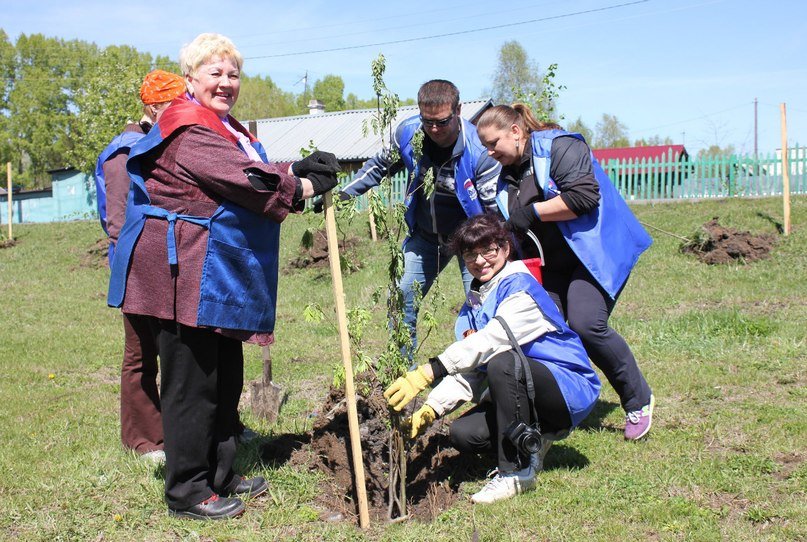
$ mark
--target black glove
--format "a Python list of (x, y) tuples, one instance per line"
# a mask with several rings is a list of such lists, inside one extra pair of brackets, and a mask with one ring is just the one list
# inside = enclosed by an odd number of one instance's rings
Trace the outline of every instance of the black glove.
[[(324, 206), (324, 198), (318, 198), (314, 203), (312, 208), (315, 213), (322, 213)], [(351, 199), (353, 197), (341, 191), (339, 191), (333, 196), (340, 201), (346, 201)]]
[(322, 151), (316, 151), (299, 161), (293, 163), (291, 167), (292, 172), (295, 176), (302, 177), (307, 177), (310, 172), (318, 173), (335, 174), (339, 172), (341, 168), (337, 159), (334, 154)]
[(532, 226), (540, 222), (540, 217), (535, 213), (533, 204), (530, 204), (525, 207), (518, 208), (513, 211), (506, 222), (505, 225), (508, 230), (515, 232), (524, 232), (531, 229)]
[(308, 172), (305, 176), (311, 182), (314, 192), (313, 196), (318, 196), (333, 189), (339, 183), (335, 173)]

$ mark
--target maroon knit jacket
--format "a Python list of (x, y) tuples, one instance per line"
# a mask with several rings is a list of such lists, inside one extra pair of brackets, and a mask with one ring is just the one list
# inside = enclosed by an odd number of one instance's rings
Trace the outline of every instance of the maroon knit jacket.
[[(228, 200), (279, 223), (293, 210), (293, 198), (298, 182), (297, 178), (286, 173), (288, 166), (253, 161), (230, 140), (204, 126), (193, 125), (177, 129), (154, 151), (141, 157), (141, 172), (153, 204), (171, 212), (210, 217), (224, 200)], [(208, 240), (207, 229), (182, 220), (176, 221), (175, 232), (178, 259), (177, 276), (171, 276), (166, 246), (167, 220), (147, 219), (133, 252), (122, 309), (124, 313), (146, 315), (175, 321), (188, 326), (196, 326), (202, 268)], [(273, 341), (272, 334), (227, 330), (216, 330), (226, 336), (267, 345)], [(277, 182), (277, 190), (271, 191), (254, 186), (244, 173), (248, 168), (261, 170), (267, 177)]]

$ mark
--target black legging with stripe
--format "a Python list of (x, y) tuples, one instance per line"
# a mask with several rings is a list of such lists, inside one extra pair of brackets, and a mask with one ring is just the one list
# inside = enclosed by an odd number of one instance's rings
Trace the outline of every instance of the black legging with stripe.
[[(518, 394), (521, 420), (533, 424), (532, 413), (528, 401), (525, 375), (522, 370), (520, 381), (516, 384), (514, 352), (508, 351), (492, 357), (487, 365), (487, 370), (491, 401), (481, 403), (453, 422), (450, 428), (450, 437), (453, 446), (461, 451), (480, 453), (496, 452), (501, 472), (511, 472), (526, 466), (528, 458), (520, 456), (511, 442), (502, 433), (516, 417), (516, 394)], [(541, 430), (548, 433), (566, 430), (572, 426), (566, 402), (554, 377), (548, 368), (540, 362), (528, 361), (535, 389), (535, 408)]]

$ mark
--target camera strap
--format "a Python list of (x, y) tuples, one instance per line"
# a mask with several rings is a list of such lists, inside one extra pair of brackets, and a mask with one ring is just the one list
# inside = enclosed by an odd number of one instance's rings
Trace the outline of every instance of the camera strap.
[[(535, 399), (535, 390), (530, 368), (528, 364), (529, 363), (521, 347), (516, 340), (509, 326), (501, 315), (494, 316), (503, 327), (513, 347), (514, 353), (514, 374), (517, 386), (521, 378), (521, 368), (524, 367), (526, 385), (530, 408), (533, 416), (534, 423), (538, 428), (538, 418), (534, 403)], [(517, 419), (521, 420), (519, 396), (517, 392), (515, 396), (516, 415)]]

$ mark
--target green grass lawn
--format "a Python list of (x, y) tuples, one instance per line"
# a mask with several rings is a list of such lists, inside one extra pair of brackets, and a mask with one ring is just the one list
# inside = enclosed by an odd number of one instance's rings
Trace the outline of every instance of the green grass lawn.
[[(654, 243), (638, 264), (611, 320), (632, 347), (658, 399), (654, 428), (646, 442), (626, 443), (622, 437), (623, 415), (614, 391), (605, 385), (600, 405), (585, 426), (551, 449), (535, 491), (495, 505), (473, 507), (466, 498), (431, 523), (375, 524), (365, 532), (348, 523), (323, 523), (314, 503), (320, 476), (288, 465), (263, 465), (259, 460), (258, 446), (279, 433), (301, 433), (309, 428), (340, 360), (336, 331), (328, 322), (306, 323), (304, 305), (316, 301), (332, 316), (333, 296), (327, 268), (299, 270), (285, 265), (296, 256), (303, 229), (318, 223), (319, 216), (290, 216), (283, 229), (276, 344), (272, 349), (276, 380), (291, 394), (277, 424), (271, 426), (245, 412), (243, 418), (264, 437), (239, 451), (241, 472), (269, 478), (271, 495), (248, 503), (247, 514), (234, 521), (205, 523), (169, 518), (162, 500), (162, 473), (120, 449), (118, 416), (118, 382), (123, 341), (119, 312), (104, 306), (108, 271), (88, 253), (103, 235), (96, 222), (14, 226), (18, 245), (0, 251), (0, 538), (4, 540), (151, 540), (472, 540), (475, 530), (479, 540), (803, 540), (807, 538), (807, 343), (807, 197), (793, 199), (793, 234), (780, 240), (770, 258), (748, 265), (707, 266), (678, 251), (680, 240), (651, 228)], [(780, 199), (736, 200), (633, 206), (642, 222), (684, 237), (716, 215), (724, 225), (761, 234), (776, 231), (758, 212), (781, 217)], [(362, 240), (352, 257), (364, 267), (344, 277), (348, 307), (370, 307), (373, 291), (386, 279), (384, 246)], [(424, 359), (439, 352), (452, 339), (453, 311), (463, 298), (458, 273), (453, 262), (441, 277), (441, 287), (449, 302), (437, 311), (441, 327), (425, 343), (419, 355)], [(376, 310), (366, 346), (371, 350), (384, 340), (384, 315)], [(260, 348), (247, 346), (246, 380), (260, 378)], [(460, 487), (465, 497), (479, 488), (483, 480), (471, 480)], [(365, 238), (364, 225), (353, 223), (353, 232)]]

